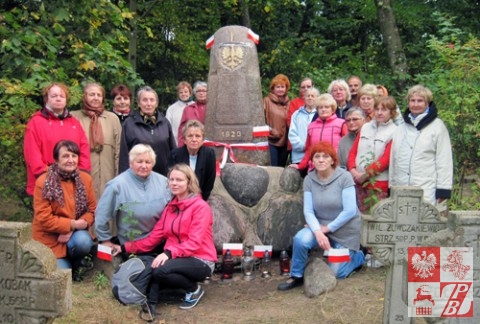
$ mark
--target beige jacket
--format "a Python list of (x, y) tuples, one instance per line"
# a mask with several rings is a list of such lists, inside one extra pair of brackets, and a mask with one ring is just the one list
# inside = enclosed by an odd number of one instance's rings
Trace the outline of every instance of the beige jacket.
[[(104, 139), (104, 143), (102, 151), (98, 153), (93, 151), (90, 152), (91, 166), (91, 174), (93, 181), (96, 199), (99, 200), (105, 188), (106, 183), (117, 175), (118, 175), (118, 168), (122, 127), (118, 118), (115, 114), (109, 111), (104, 111), (99, 117), (99, 119), (102, 124)], [(72, 111), (71, 114), (80, 121), (89, 141), (89, 136), (90, 118), (80, 111)]]

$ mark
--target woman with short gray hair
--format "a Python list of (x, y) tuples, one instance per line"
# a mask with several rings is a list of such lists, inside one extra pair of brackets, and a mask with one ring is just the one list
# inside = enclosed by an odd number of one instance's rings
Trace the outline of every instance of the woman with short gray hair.
[(423, 189), (424, 199), (443, 211), (446, 207), (445, 200), (451, 197), (453, 182), (453, 165), (452, 148), (448, 131), (444, 123), (438, 116), (438, 111), (433, 99), (433, 95), (429, 88), (422, 85), (416, 85), (408, 90), (407, 99), (408, 108), (403, 115), (404, 123), (399, 126), (393, 138), (390, 161), (389, 176), (389, 186), (417, 186)]
[[(168, 182), (166, 177), (153, 171), (156, 155), (151, 146), (143, 144), (137, 144), (129, 151), (129, 169), (119, 175), (107, 183), (105, 190), (99, 201), (95, 214), (95, 227), (97, 239), (109, 247), (114, 243), (122, 244), (129, 240), (145, 237), (151, 231), (158, 220), (163, 210), (171, 198), (171, 194), (167, 187)], [(110, 227), (111, 221), (115, 221), (116, 229)]]
[(168, 157), (172, 149), (176, 148), (176, 144), (170, 123), (168, 121), (158, 109), (158, 96), (155, 90), (148, 85), (138, 90), (137, 95), (138, 109), (124, 122), (123, 127), (120, 150), (119, 169), (121, 173), (129, 168), (129, 161), (128, 152), (137, 144), (147, 144), (151, 146), (156, 155), (156, 164), (152, 170), (166, 176), (168, 169)]
[(332, 95), (337, 103), (337, 108), (336, 113), (338, 117), (344, 119), (346, 113), (351, 106), (351, 96), (348, 84), (344, 79), (337, 79), (332, 81), (328, 87), (327, 91)]

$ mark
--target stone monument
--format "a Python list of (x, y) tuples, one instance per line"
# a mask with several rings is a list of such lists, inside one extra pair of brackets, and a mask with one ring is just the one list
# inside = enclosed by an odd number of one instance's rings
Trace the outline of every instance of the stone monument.
[(385, 285), (384, 312), (383, 323), (412, 323), (414, 318), (408, 318), (408, 281), (407, 277), (408, 271), (408, 246), (421, 246), (432, 234), (446, 228), (448, 224), (440, 219), (440, 214), (434, 206), (423, 200), (423, 189), (411, 187), (393, 187), (391, 191), (391, 197), (381, 201), (375, 205), (371, 216), (364, 216), (364, 221), (362, 227), (362, 245), (372, 247), (373, 254), (389, 268)]
[(55, 318), (67, 314), (72, 306), (72, 290), (71, 271), (58, 269), (56, 259), (52, 251), (44, 245), (31, 239), (31, 224), (0, 221), (0, 323), (52, 323)]
[(206, 139), (213, 142), (205, 144), (215, 147), (218, 159), (225, 149), (229, 150), (229, 158), (235, 162), (249, 163), (261, 165), (268, 165), (270, 160), (265, 137), (253, 137), (253, 126), (265, 126), (265, 119), (263, 109), (260, 74), (256, 47), (255, 42), (259, 39), (250, 29), (240, 26), (227, 26), (219, 29), (213, 36), (213, 46), (211, 46), (209, 75), (208, 80), (208, 97), (205, 123), (206, 133)]

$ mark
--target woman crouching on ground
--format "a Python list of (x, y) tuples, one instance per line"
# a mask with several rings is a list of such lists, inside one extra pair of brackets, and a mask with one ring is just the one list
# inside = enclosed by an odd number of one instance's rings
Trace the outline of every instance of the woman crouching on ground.
[(96, 201), (92, 178), (88, 173), (78, 169), (80, 153), (80, 148), (75, 142), (68, 140), (61, 140), (54, 145), (53, 153), (54, 163), (48, 167), (48, 171), (37, 178), (34, 191), (34, 216), (32, 226), (32, 233), (33, 239), (40, 242), (49, 247), (56, 256), (58, 268), (66, 269), (72, 268), (73, 281), (82, 281), (82, 268), (89, 268), (90, 264), (84, 259), (90, 252), (93, 242), (88, 230), (94, 221), (94, 212), (96, 208)]
[(198, 181), (193, 170), (185, 164), (177, 164), (172, 167), (168, 175), (168, 185), (174, 197), (164, 210), (159, 220), (149, 235), (142, 239), (126, 242), (121, 246), (114, 246), (117, 255), (120, 251), (127, 253), (137, 253), (148, 252), (156, 248), (165, 239), (164, 252), (158, 255), (152, 262), (153, 274), (148, 300), (150, 311), (155, 316), (158, 301), (159, 289), (174, 288), (185, 290), (186, 294), (180, 307), (182, 309), (189, 309), (194, 307), (204, 294), (203, 288), (197, 283), (212, 275), (217, 257), (212, 234), (213, 216), (210, 207), (201, 197)]
[(307, 225), (296, 234), (293, 241), (293, 252), (290, 279), (278, 286), (278, 290), (288, 290), (303, 284), (303, 277), (308, 257), (309, 250), (318, 247), (323, 250), (327, 251), (331, 249), (349, 248), (350, 261), (339, 263), (328, 263), (337, 279), (345, 278), (364, 263), (364, 255), (360, 248), (360, 240), (361, 218), (356, 202), (355, 190), (353, 178), (349, 172), (338, 167), (338, 157), (335, 149), (331, 144), (324, 142), (318, 142), (312, 146), (309, 155), (314, 169), (307, 174), (304, 181), (304, 213)]

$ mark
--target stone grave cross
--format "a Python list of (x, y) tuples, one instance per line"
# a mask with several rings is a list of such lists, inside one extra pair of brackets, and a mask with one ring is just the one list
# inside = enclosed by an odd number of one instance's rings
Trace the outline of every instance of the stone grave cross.
[(423, 200), (423, 190), (415, 187), (393, 187), (391, 191), (391, 197), (381, 201), (375, 205), (371, 216), (363, 215), (362, 234), (362, 245), (372, 248), (374, 256), (389, 267), (385, 285), (384, 308), (383, 323), (412, 323), (414, 318), (408, 318), (408, 290), (408, 266), (407, 262), (409, 246), (420, 246), (432, 234), (447, 227), (446, 222), (441, 221), (439, 213), (435, 207)]
[(27, 223), (10, 222), (0, 221), (0, 323), (52, 323), (54, 318), (64, 315), (71, 309), (72, 303), (71, 286), (71, 271), (57, 269), (57, 261), (52, 251), (44, 245), (31, 239), (31, 224)]

